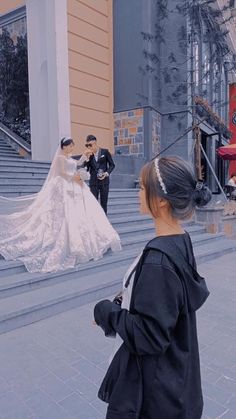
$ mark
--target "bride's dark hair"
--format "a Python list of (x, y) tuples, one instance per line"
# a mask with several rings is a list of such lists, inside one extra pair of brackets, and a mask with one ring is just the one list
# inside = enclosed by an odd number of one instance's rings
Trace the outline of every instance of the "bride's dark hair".
[(64, 149), (62, 148), (71, 144), (74, 144), (74, 142), (72, 138), (68, 137), (63, 137), (61, 140), (60, 147), (61, 145), (61, 149)]

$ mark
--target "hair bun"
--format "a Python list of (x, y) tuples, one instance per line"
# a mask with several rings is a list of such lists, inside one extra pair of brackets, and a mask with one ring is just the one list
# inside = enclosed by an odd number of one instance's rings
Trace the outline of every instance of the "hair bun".
[(205, 206), (211, 200), (212, 194), (210, 190), (207, 186), (203, 184), (203, 182), (198, 181), (196, 184), (196, 186), (193, 192), (192, 199), (195, 205), (201, 207)]

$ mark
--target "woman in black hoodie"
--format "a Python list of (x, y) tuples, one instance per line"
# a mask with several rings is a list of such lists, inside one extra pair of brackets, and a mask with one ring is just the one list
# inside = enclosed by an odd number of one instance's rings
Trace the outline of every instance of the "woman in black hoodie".
[(140, 212), (152, 214), (155, 225), (156, 235), (146, 246), (124, 281), (123, 298), (112, 301), (104, 300), (96, 304), (94, 312), (95, 321), (104, 331), (106, 336), (116, 336), (121, 340), (121, 344), (114, 357), (99, 390), (99, 398), (108, 403), (106, 419), (201, 419), (203, 405), (200, 374), (199, 355), (196, 325), (196, 310), (202, 306), (209, 294), (204, 280), (197, 272), (190, 236), (183, 229), (179, 222), (192, 216), (195, 206), (203, 206), (211, 199), (211, 192), (201, 181), (196, 181), (191, 167), (179, 157), (162, 157), (154, 160), (145, 165), (141, 173)]

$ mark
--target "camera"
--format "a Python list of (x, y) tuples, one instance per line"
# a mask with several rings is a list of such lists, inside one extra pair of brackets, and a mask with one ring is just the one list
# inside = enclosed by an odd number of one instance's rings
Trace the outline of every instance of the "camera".
[(101, 169), (99, 169), (97, 173), (97, 177), (98, 179), (103, 178), (104, 174), (104, 171)]

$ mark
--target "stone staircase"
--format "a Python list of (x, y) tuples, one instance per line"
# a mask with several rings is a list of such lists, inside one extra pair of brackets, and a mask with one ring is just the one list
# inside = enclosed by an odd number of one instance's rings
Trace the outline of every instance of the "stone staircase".
[[(111, 189), (109, 197), (108, 216), (114, 227), (120, 235), (123, 247), (121, 251), (115, 254), (109, 252), (99, 261), (82, 264), (74, 269), (48, 274), (31, 274), (26, 271), (24, 265), (18, 261), (6, 261), (0, 258), (0, 334), (84, 304), (115, 294), (120, 290), (124, 273), (131, 262), (141, 251), (147, 241), (154, 237), (153, 223), (149, 216), (139, 215), (138, 202), (138, 191), (134, 189)], [(37, 192), (41, 186), (49, 169), (49, 163), (29, 161), (16, 157), (3, 156), (0, 152), (0, 194), (8, 196)], [(185, 223), (185, 228), (191, 235), (198, 263), (221, 256), (226, 253), (236, 250), (236, 241), (227, 239), (223, 233), (213, 235), (206, 233), (205, 228), (192, 222)]]
[(2, 159), (6, 159), (6, 160), (10, 158), (11, 159), (17, 158), (17, 159), (21, 158), (19, 155), (12, 146), (7, 143), (4, 139), (0, 139), (0, 158)]
[(10, 197), (25, 195), (38, 192), (40, 189), (46, 177), (50, 167), (50, 162), (44, 162), (28, 160), (25, 159), (21, 156), (4, 140), (0, 138), (0, 195)]

